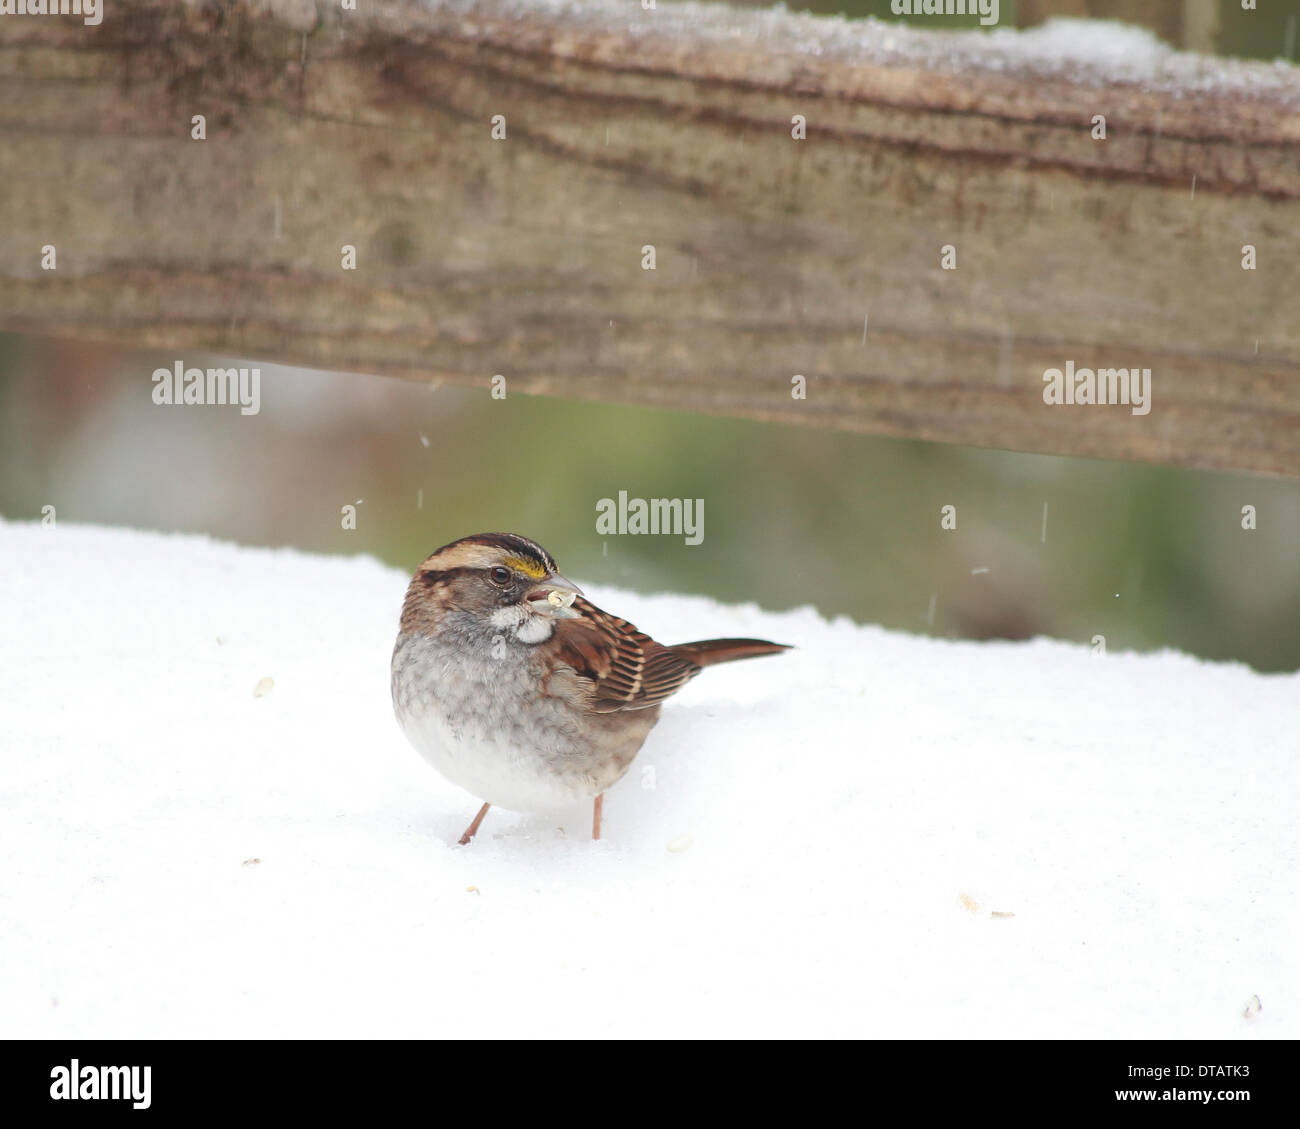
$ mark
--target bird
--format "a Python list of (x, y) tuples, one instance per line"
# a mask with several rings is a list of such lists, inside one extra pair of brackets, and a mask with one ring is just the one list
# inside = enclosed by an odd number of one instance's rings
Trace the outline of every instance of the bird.
[(660, 715), (661, 704), (707, 666), (787, 651), (788, 645), (747, 638), (714, 639), (666, 646), (587, 600), (581, 588), (560, 574), (554, 558), (536, 541), (514, 533), (484, 533), (461, 538), (434, 551), (419, 566), (407, 587), (391, 661), (391, 691), (395, 715), (407, 740), (442, 775), (484, 802), (458, 843), (469, 845), (491, 806), (522, 812), (546, 812), (592, 801), (592, 839), (600, 839), (603, 794), (626, 773)]

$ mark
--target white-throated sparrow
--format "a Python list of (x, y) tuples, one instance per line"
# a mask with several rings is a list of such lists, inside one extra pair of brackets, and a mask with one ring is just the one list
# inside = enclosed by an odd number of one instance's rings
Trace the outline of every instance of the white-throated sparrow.
[(485, 801), (460, 841), (468, 844), (491, 804), (527, 812), (547, 811), (593, 798), (593, 838), (599, 838), (602, 794), (625, 774), (658, 718), (661, 703), (707, 665), (784, 651), (787, 646), (754, 639), (721, 639), (665, 646), (585, 600), (579, 588), (559, 574), (553, 558), (537, 543), (515, 534), (489, 533), (462, 538), (437, 550), (422, 563), (407, 589), (391, 666), (391, 687), (396, 716), (409, 741), (441, 774)]

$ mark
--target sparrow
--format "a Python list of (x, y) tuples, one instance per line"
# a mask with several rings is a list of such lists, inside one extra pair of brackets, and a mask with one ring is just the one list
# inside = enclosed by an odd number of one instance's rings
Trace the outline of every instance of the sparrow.
[(788, 646), (756, 639), (717, 639), (666, 646), (586, 600), (580, 588), (560, 574), (554, 558), (534, 540), (511, 533), (483, 533), (443, 545), (422, 562), (407, 588), (391, 663), (391, 690), (396, 719), (412, 746), (445, 777), (484, 802), (459, 842), (468, 845), (492, 805), (521, 812), (545, 812), (593, 801), (593, 840), (600, 837), (602, 794), (625, 775), (659, 717), (661, 704), (708, 665), (783, 652)]

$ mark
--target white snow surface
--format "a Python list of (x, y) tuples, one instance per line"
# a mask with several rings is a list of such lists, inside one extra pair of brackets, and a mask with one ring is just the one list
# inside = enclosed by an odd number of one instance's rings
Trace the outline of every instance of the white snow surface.
[[(577, 35), (604, 34), (689, 43), (695, 48), (751, 50), (756, 44), (769, 44), (792, 56), (924, 69), (951, 74), (1027, 72), (1049, 79), (1091, 87), (1124, 86), (1245, 99), (1268, 96), (1292, 106), (1300, 104), (1300, 71), (1291, 60), (1238, 60), (1175, 50), (1146, 29), (1117, 21), (1057, 18), (1027, 30), (1011, 26), (1011, 5), (1001, 5), (1000, 26), (984, 31), (973, 14), (965, 28), (932, 27), (923, 16), (906, 21), (790, 11), (782, 4), (757, 8), (668, 0), (647, 11), (635, 0), (417, 0), (427, 14), (468, 38), (495, 24), (542, 13), (554, 28)], [(406, 4), (377, 0), (379, 16), (404, 11)], [(306, 0), (266, 0), (274, 9)], [(563, 50), (563, 41), (551, 44), (551, 50)], [(335, 7), (329, 18), (345, 17)]]
[(1296, 897), (1300, 675), (1267, 676), (1174, 653), (1092, 655), (1085, 644), (951, 642), (825, 619), (808, 609), (778, 614), (691, 598), (590, 588), (593, 598), (665, 642), (750, 633), (798, 645), (786, 655), (706, 670), (670, 703), (629, 776), (605, 797), (605, 838), (593, 844), (586, 807), (560, 819), (492, 811), (470, 848), (455, 845), (478, 802), (440, 779), (403, 740), (390, 710), (387, 667), (406, 575), (373, 560), (231, 546), (196, 536), (0, 522), (3, 678), (0, 703), (0, 1037), (509, 1036), (1300, 1037), (1300, 904)]

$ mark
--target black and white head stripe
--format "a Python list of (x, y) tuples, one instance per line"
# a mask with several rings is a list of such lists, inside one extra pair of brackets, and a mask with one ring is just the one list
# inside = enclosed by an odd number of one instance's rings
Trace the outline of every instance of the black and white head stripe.
[(558, 570), (556, 563), (549, 553), (536, 542), (516, 534), (506, 533), (484, 533), (463, 538), (442, 547), (429, 556), (422, 566), (422, 571), (443, 573), (473, 569), (485, 569), (505, 564), (534, 579), (541, 579)]

